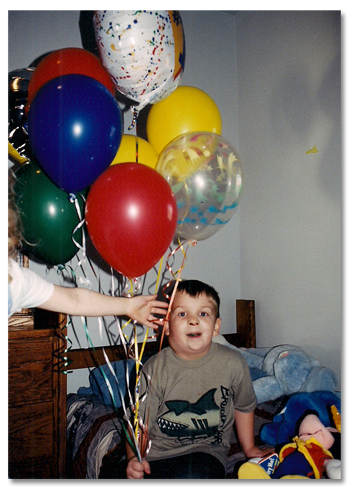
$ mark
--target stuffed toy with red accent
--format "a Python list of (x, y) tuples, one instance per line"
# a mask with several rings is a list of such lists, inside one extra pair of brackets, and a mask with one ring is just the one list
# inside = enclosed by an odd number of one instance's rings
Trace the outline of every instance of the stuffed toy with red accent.
[(332, 407), (333, 418), (335, 424), (335, 428), (329, 427), (325, 427), (319, 418), (316, 412), (310, 411), (305, 413), (297, 425), (297, 436), (293, 438), (293, 442), (287, 444), (283, 446), (279, 453), (279, 463), (270, 476), (258, 462), (251, 460), (240, 467), (238, 474), (238, 479), (319, 479), (323, 478), (336, 479), (341, 479), (341, 437), (340, 415), (335, 407)]

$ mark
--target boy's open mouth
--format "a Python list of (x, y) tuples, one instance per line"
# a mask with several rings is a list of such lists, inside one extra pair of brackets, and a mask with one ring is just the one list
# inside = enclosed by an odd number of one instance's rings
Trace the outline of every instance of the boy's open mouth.
[(195, 333), (190, 333), (186, 335), (191, 338), (196, 338), (201, 336), (201, 333), (197, 332), (193, 332)]

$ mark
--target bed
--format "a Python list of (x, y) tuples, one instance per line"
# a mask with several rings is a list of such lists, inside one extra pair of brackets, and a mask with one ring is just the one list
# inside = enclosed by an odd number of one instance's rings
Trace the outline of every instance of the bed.
[[(91, 384), (90, 389), (82, 389), (67, 396), (67, 437), (66, 478), (75, 479), (125, 479), (125, 462), (123, 431), (121, 424), (122, 410), (117, 403), (111, 403), (110, 396), (105, 390), (106, 381), (96, 366), (105, 364), (103, 347), (91, 349), (74, 349), (69, 351), (70, 370), (89, 367), (96, 376), (90, 374)], [(299, 406), (325, 404), (325, 397), (340, 410), (340, 397), (335, 392), (335, 381), (331, 375), (327, 385), (311, 384), (309, 393), (294, 393), (294, 386), (286, 391), (280, 389), (276, 391), (276, 380), (257, 373), (257, 362), (261, 363), (260, 357), (262, 353), (271, 363), (271, 349), (264, 350), (256, 349), (255, 300), (236, 300), (236, 333), (224, 334), (218, 341), (241, 351), (247, 359), (252, 375), (254, 388), (258, 394), (258, 404), (255, 411), (255, 444), (260, 447), (275, 447), (282, 423), (282, 432), (286, 433), (286, 421), (283, 414), (289, 402), (292, 407)], [(228, 479), (237, 479), (238, 468), (246, 459), (240, 447), (233, 426), (228, 457)], [(106, 346), (104, 349), (109, 359), (120, 371), (116, 371), (118, 379), (123, 380), (129, 368), (123, 349), (119, 346)], [(167, 344), (158, 340), (146, 343), (143, 360), (157, 353), (160, 347)], [(276, 346), (279, 362), (285, 362), (287, 352), (297, 356), (301, 353), (297, 347), (288, 345), (284, 350)], [(313, 360), (309, 369), (317, 370), (318, 380), (325, 378), (325, 368), (313, 365)], [(301, 378), (297, 371), (292, 381), (295, 385), (296, 377)], [(104, 365), (105, 374), (111, 371)], [(287, 432), (293, 430), (288, 425)], [(109, 382), (115, 382), (112, 377)], [(322, 401), (317, 397), (322, 395)]]

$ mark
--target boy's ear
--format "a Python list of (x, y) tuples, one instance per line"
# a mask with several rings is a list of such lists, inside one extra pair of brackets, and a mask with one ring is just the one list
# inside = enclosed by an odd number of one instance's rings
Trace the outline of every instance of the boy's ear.
[(215, 323), (213, 334), (213, 337), (219, 335), (221, 323), (221, 318), (217, 318), (216, 322)]
[(170, 331), (169, 324), (168, 320), (167, 322), (166, 320), (164, 323), (164, 331), (165, 335), (167, 335), (168, 336)]

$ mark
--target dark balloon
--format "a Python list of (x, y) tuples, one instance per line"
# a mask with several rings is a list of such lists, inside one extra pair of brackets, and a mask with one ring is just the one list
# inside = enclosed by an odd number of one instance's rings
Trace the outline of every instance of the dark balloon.
[(78, 192), (90, 186), (102, 172), (108, 168), (119, 148), (123, 131), (121, 111), (115, 99), (105, 86), (93, 78), (83, 75), (65, 75), (49, 81), (39, 90), (31, 104), (28, 115), (28, 128), (30, 144), (34, 155), (40, 166), (54, 183), (61, 189), (70, 192)]
[(10, 72), (8, 76), (8, 141), (15, 152), (10, 152), (16, 155), (15, 160), (26, 159), (31, 158), (31, 152), (28, 135), (28, 130), (27, 117), (25, 109), (28, 99), (28, 87), (33, 71), (32, 69), (27, 69), (23, 68)]
[[(48, 265), (64, 264), (73, 258), (79, 250), (73, 241), (73, 231), (80, 222), (75, 203), (70, 201), (68, 194), (56, 187), (35, 162), (23, 164), (16, 172), (16, 181), (14, 189), (16, 196), (16, 203), (20, 213), (22, 228), (24, 250)], [(82, 232), (80, 227), (74, 234), (74, 238), (78, 244), (82, 244)], [(79, 196), (77, 199), (81, 215), (83, 217), (84, 205), (83, 199)]]

